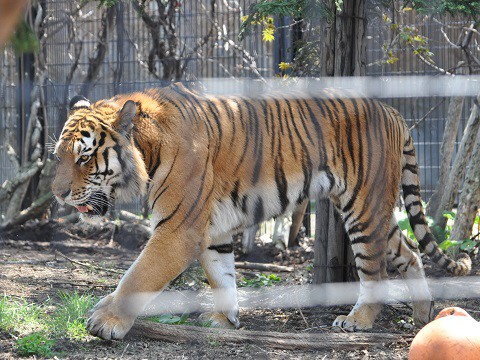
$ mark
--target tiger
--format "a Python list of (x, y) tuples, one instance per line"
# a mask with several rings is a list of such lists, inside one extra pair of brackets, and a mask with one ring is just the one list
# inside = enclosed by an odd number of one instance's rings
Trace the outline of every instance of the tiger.
[[(213, 294), (213, 310), (200, 316), (213, 326), (236, 328), (240, 327), (232, 235), (262, 221), (291, 211), (306, 199), (319, 197), (330, 199), (341, 216), (351, 244), (360, 281), (359, 298), (348, 315), (339, 315), (332, 324), (349, 332), (370, 329), (382, 307), (379, 295), (383, 288), (374, 285), (387, 278), (386, 261), (395, 267), (403, 278), (415, 281), (409, 290), (416, 295), (413, 299), (413, 316), (417, 326), (429, 322), (432, 315), (432, 300), (426, 281), (419, 248), (439, 266), (456, 275), (468, 274), (471, 268), (471, 259), (464, 253), (455, 261), (440, 250), (428, 226), (421, 201), (418, 169), (412, 137), (405, 121), (397, 110), (377, 100), (345, 90), (326, 89), (306, 96), (268, 93), (253, 97), (228, 95), (214, 96), (201, 93), (178, 82), (167, 87), (119, 95), (93, 103), (84, 97), (76, 96), (70, 101), (68, 116), (54, 150), (59, 162), (51, 190), (59, 203), (74, 206), (84, 221), (92, 221), (106, 214), (115, 198), (132, 199), (146, 193), (151, 209), (151, 237), (112, 293), (101, 299), (90, 312), (86, 325), (91, 334), (104, 339), (122, 339), (132, 326), (135, 320), (164, 288), (197, 258), (204, 269)], [(419, 245), (402, 233), (393, 215), (395, 202), (400, 195), (400, 184), (409, 220)]]

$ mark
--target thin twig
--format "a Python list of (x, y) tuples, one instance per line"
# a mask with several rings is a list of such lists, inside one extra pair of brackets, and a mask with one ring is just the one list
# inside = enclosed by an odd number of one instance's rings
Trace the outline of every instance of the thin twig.
[(116, 285), (97, 284), (82, 283), (72, 282), (68, 282), (56, 281), (51, 284), (58, 285), (60, 284), (64, 285), (68, 285), (82, 287), (89, 287), (108, 288), (114, 288), (115, 286)]
[(74, 260), (68, 257), (56, 249), (55, 254), (60, 256), (64, 258), (74, 264), (91, 269), (92, 269), (109, 272), (124, 275), (125, 272), (120, 270), (106, 268), (86, 262), (82, 262)]
[(307, 327), (308, 329), (309, 325), (300, 307), (297, 308), (297, 309), (299, 312), (301, 316)]
[(87, 241), (87, 239), (71, 233), (65, 230), (61, 230), (64, 234), (74, 239), (82, 241)]
[(436, 109), (442, 104), (444, 103), (446, 99), (445, 98), (443, 99), (429, 110), (422, 118), (417, 121), (410, 127), (410, 131), (412, 131), (414, 129), (426, 119), (430, 113), (431, 113)]

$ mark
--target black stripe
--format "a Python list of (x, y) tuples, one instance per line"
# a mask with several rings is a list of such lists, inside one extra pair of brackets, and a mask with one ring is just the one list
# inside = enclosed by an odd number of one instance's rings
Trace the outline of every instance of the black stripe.
[(219, 253), (230, 253), (234, 251), (234, 248), (232, 244), (230, 242), (230, 244), (212, 245), (208, 247), (208, 250), (214, 250), (218, 252)]
[(409, 195), (413, 195), (417, 197), (420, 197), (420, 190), (418, 185), (416, 184), (412, 185), (402, 185), (402, 187), (404, 198), (408, 196)]
[(154, 176), (160, 164), (160, 156), (157, 155), (157, 157), (156, 161), (154, 165), (151, 169), (148, 174), (149, 178), (149, 179), (153, 179)]
[(374, 260), (383, 255), (384, 255), (384, 251), (380, 251), (376, 253), (371, 255), (367, 255), (359, 253), (355, 253), (354, 258), (357, 259), (357, 258), (363, 260), (369, 261)]
[(376, 275), (380, 273), (380, 268), (374, 270), (370, 270), (364, 269), (364, 268), (360, 266), (356, 266), (357, 271), (360, 271), (366, 275), (372, 276)]
[(208, 154), (204, 167), (204, 170), (201, 177), (200, 178), (200, 184), (198, 185), (199, 189), (195, 198), (190, 208), (181, 222), (177, 227), (177, 229), (182, 225), (185, 223), (185, 222), (197, 207), (202, 196), (204, 189), (204, 184), (208, 169), (208, 165), (210, 158), (210, 154)]
[(240, 181), (236, 180), (234, 185), (234, 189), (232, 191), (230, 195), (230, 199), (231, 198), (234, 205), (236, 205), (238, 204), (239, 196), (239, 182)]
[(417, 174), (418, 172), (418, 168), (416, 164), (412, 165), (411, 164), (407, 164), (403, 167), (402, 171), (407, 170), (414, 174)]
[[(345, 128), (347, 139), (347, 147), (351, 161), (352, 161), (353, 169), (355, 169), (355, 156), (353, 147), (352, 134), (352, 122), (350, 116), (350, 114), (347, 108), (345, 103), (341, 99), (337, 98), (336, 100), (342, 109), (343, 111), (344, 117), (343, 117), (345, 124), (346, 122)], [(355, 140), (360, 141), (363, 140), (360, 138)]]
[(218, 100), (225, 110), (226, 110), (228, 119), (230, 120), (229, 122), (232, 126), (232, 131), (230, 143), (230, 147), (232, 146), (235, 139), (236, 131), (236, 125), (235, 116), (230, 107), (227, 103), (226, 99), (222, 98), (218, 98)]
[(179, 149), (177, 149), (177, 151), (172, 162), (172, 164), (168, 172), (162, 182), (157, 189), (154, 195), (156, 198), (151, 207), (153, 210), (156, 201), (158, 198), (157, 193), (158, 195), (158, 193), (165, 183), (172, 171), (176, 162), (177, 156), (179, 152)]
[(291, 150), (295, 161), (297, 160), (297, 156), (295, 142), (293, 138), (293, 134), (290, 127), (289, 122), (289, 118), (287, 115), (286, 110), (284, 110), (284, 113), (285, 121), (288, 133), (288, 136), (290, 143)]
[(255, 204), (254, 211), (254, 223), (257, 224), (264, 220), (264, 212), (263, 201), (261, 197), (259, 197), (256, 202)]
[(260, 171), (262, 167), (263, 161), (263, 134), (260, 138), (258, 149), (258, 154), (254, 157), (256, 158), (254, 168), (252, 180), (252, 185), (256, 185), (258, 183), (260, 175)]
[(175, 214), (178, 210), (181, 204), (181, 201), (177, 206), (172, 212), (171, 214), (164, 218), (159, 221), (156, 225), (154, 229), (155, 230), (160, 226), (170, 220)]
[[(284, 213), (289, 203), (289, 200), (287, 194), (288, 189), (288, 185), (285, 174), (283, 170), (283, 158), (280, 152), (275, 160), (275, 180), (277, 188), (279, 198), (281, 206), (281, 212)], [(277, 159), (280, 158), (280, 160)]]
[(387, 238), (388, 240), (392, 238), (393, 236), (397, 231), (398, 230), (399, 230), (398, 226), (394, 226), (389, 233)]

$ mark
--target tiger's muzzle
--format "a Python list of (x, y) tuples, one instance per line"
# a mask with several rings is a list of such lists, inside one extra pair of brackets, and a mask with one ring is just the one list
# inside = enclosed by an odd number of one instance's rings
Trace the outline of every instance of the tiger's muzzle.
[(79, 212), (80, 212), (84, 215), (91, 216), (104, 216), (107, 212), (109, 208), (112, 200), (108, 198), (106, 194), (101, 191), (96, 191), (90, 195), (86, 202), (75, 206)]

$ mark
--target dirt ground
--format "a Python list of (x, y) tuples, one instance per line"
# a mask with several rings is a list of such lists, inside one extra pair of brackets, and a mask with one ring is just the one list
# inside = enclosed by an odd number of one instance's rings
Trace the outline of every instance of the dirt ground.
[[(47, 299), (57, 299), (59, 290), (85, 292), (92, 292), (99, 297), (106, 295), (114, 289), (121, 275), (103, 270), (97, 270), (78, 265), (61, 256), (60, 252), (72, 260), (88, 262), (107, 269), (127, 269), (139, 253), (141, 241), (132, 240), (125, 246), (125, 234), (112, 232), (113, 227), (106, 225), (104, 231), (93, 235), (76, 226), (66, 226), (57, 222), (31, 224), (11, 234), (0, 234), (0, 292), (16, 297), (21, 297), (30, 302), (42, 303)], [(92, 337), (79, 341), (59, 341), (54, 349), (59, 358), (80, 359), (88, 358), (97, 359), (117, 358), (128, 359), (301, 359), (407, 359), (408, 347), (412, 337), (418, 330), (404, 325), (411, 318), (411, 310), (408, 304), (391, 304), (384, 308), (371, 332), (402, 335), (403, 340), (398, 343), (351, 351), (336, 349), (318, 351), (282, 350), (250, 344), (234, 344), (215, 342), (188, 344), (173, 343), (129, 336), (121, 341), (105, 341)], [(248, 330), (277, 331), (285, 333), (315, 333), (340, 331), (330, 326), (337, 315), (348, 313), (350, 306), (338, 306), (301, 309), (267, 309), (241, 310), (240, 317), (242, 328)], [(295, 264), (294, 273), (275, 273), (281, 278), (280, 285), (310, 283), (312, 275), (308, 267), (313, 261), (313, 245), (311, 240), (306, 239), (295, 250), (281, 251), (268, 244), (263, 246), (257, 245), (253, 255), (245, 256), (237, 249), (236, 257), (243, 260), (284, 265)], [(18, 359), (14, 347), (14, 334), (0, 332), (0, 359)], [(436, 302), (436, 310), (452, 305), (461, 306), (478, 319), (480, 299)], [(194, 288), (203, 287), (201, 278), (186, 285), (177, 280), (176, 285)], [(237, 272), (238, 279), (254, 277), (255, 271), (243, 270)], [(445, 275), (427, 264), (427, 273), (431, 276)], [(479, 258), (474, 260), (472, 275), (480, 275)], [(191, 314), (193, 320), (199, 315)]]

